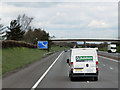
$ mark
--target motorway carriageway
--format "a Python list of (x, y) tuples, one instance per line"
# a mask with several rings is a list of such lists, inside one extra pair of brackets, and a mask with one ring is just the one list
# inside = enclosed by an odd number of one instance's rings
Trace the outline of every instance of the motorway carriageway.
[(120, 56), (120, 53), (110, 53), (103, 51), (98, 51), (98, 54), (100, 54), (104, 56), (114, 58), (118, 59), (119, 58), (120, 60), (119, 54)]
[(113, 59), (108, 58), (100, 56), (99, 57), (99, 79), (98, 81), (94, 81), (90, 78), (76, 78), (76, 80), (71, 82), (68, 76), (68, 72), (69, 70), (68, 65), (66, 62), (66, 61), (69, 57), (69, 52), (57, 52), (43, 59), (41, 59), (25, 68), (17, 72), (5, 77), (3, 77), (3, 82), (2, 80), (3, 86), (2, 84), (3, 88), (34, 88), (31, 90), (33, 90), (36, 88), (118, 88), (118, 61)]

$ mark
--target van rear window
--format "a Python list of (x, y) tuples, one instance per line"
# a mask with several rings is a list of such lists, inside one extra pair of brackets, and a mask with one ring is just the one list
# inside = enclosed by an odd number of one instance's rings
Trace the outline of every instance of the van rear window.
[(118, 49), (115, 47), (111, 47), (111, 49)]
[(76, 62), (82, 62), (89, 61), (93, 61), (93, 56), (76, 56)]

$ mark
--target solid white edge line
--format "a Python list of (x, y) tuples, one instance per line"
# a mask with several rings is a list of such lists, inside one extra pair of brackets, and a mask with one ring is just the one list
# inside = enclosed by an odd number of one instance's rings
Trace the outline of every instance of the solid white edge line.
[(102, 56), (98, 56), (100, 57), (108, 59), (112, 61), (119, 62), (120, 62), (120, 61), (117, 61), (117, 60), (106, 57)]
[(31, 90), (34, 90), (43, 79), (47, 74), (52, 67), (56, 62), (60, 56), (61, 56), (63, 52), (60, 53), (60, 54), (50, 66), (45, 72), (34, 85)]

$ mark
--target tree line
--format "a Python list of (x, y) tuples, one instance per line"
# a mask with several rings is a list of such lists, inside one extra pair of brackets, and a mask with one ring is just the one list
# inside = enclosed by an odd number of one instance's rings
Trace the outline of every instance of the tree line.
[[(24, 14), (22, 15), (17, 15), (19, 16), (15, 19), (11, 21), (9, 26), (3, 26), (4, 25), (0, 24), (0, 33), (1, 37), (6, 37), (6, 40), (10, 40), (23, 41), (34, 44), (38, 43), (36, 42), (42, 40), (46, 40), (48, 41), (50, 37), (49, 34), (50, 33), (48, 33), (44, 30), (43, 30), (40, 28), (36, 28), (31, 26), (31, 22), (32, 22), (34, 18), (33, 17), (29, 17)], [(3, 29), (5, 27), (8, 29), (5, 31)], [(6, 34), (2, 36), (3, 33), (7, 33)], [(4, 39), (5, 38), (0, 38), (0, 39)]]

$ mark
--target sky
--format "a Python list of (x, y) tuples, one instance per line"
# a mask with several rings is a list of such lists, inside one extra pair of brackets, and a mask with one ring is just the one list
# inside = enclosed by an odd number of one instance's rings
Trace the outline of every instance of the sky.
[(38, 28), (41, 28), (48, 32), (51, 35), (49, 36), (53, 36), (53, 35), (57, 38), (117, 38), (118, 36), (118, 3), (116, 2), (3, 2), (1, 3), (0, 14), (0, 18), (2, 19), (0, 22), (1, 23), (6, 26), (9, 26), (11, 20), (12, 20), (16, 19), (18, 15), (26, 14), (27, 16), (32, 17), (34, 18), (32, 24), (31, 22), (31, 26)]

